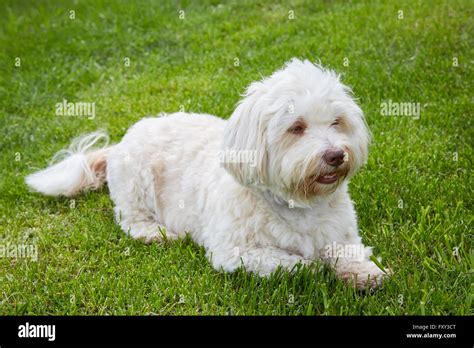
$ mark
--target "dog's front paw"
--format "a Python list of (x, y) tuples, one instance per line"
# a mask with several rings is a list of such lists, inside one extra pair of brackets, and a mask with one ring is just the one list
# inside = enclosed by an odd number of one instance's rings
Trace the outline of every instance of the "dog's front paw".
[(346, 284), (354, 286), (358, 289), (374, 289), (379, 288), (386, 279), (392, 274), (394, 273), (389, 269), (385, 272), (379, 268), (376, 264), (371, 261), (361, 262), (361, 263), (355, 267), (350, 267), (352, 268), (346, 270), (342, 269), (337, 272), (338, 277), (343, 280)]

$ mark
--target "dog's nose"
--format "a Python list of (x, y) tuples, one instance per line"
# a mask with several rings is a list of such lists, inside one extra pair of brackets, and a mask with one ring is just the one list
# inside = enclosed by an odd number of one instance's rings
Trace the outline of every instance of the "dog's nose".
[(324, 161), (328, 164), (336, 167), (340, 165), (344, 162), (344, 151), (341, 149), (328, 149), (323, 156)]

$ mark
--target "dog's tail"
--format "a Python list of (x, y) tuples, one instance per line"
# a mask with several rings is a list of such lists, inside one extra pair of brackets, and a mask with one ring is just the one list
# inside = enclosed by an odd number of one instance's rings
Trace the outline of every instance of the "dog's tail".
[(27, 176), (25, 180), (28, 186), (34, 190), (43, 194), (53, 196), (73, 196), (81, 191), (90, 189), (93, 190), (99, 188), (106, 180), (107, 155), (111, 147), (108, 146), (109, 138), (105, 132), (98, 131), (75, 138), (69, 148), (60, 151), (54, 156), (50, 166), (45, 169)]

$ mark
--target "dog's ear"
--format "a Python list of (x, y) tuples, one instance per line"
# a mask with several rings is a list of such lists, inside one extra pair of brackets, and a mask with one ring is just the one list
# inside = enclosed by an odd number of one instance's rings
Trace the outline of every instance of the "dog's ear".
[(364, 117), (362, 115), (362, 122), (361, 129), (362, 127), (361, 135), (362, 139), (361, 141), (360, 148), (362, 160), (362, 164), (363, 164), (367, 163), (368, 157), (368, 151), (371, 140), (371, 134), (366, 121)]
[(352, 117), (355, 124), (354, 130), (355, 132), (355, 137), (358, 142), (358, 146), (356, 149), (358, 153), (359, 160), (358, 166), (362, 166), (367, 162), (368, 158), (368, 151), (371, 140), (371, 134), (369, 129), (365, 118), (363, 112), (357, 104), (356, 105), (355, 110)]
[(368, 161), (368, 151), (372, 136), (363, 112), (358, 104), (353, 97), (351, 89), (347, 86), (343, 86), (345, 94), (344, 104), (346, 110), (345, 114), (348, 118), (348, 122), (350, 126), (348, 130), (351, 134), (353, 147), (356, 161), (355, 164), (357, 168), (362, 166)]
[[(222, 161), (224, 168), (240, 183), (247, 186), (254, 185), (263, 185), (266, 181), (267, 154), (266, 147), (266, 134), (269, 116), (266, 112), (265, 91), (265, 85), (261, 82), (254, 82), (248, 88), (246, 92), (228, 121), (224, 134), (222, 149), (225, 153), (237, 154), (238, 161), (226, 160)], [(241, 161), (242, 158), (247, 160)]]

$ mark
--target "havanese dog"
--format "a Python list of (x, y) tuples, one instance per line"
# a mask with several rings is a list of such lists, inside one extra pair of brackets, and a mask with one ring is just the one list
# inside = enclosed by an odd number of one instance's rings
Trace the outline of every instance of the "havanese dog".
[(107, 181), (114, 206), (116, 221), (126, 233), (147, 243), (165, 238), (174, 239), (189, 233), (195, 242), (205, 247), (209, 259), (215, 269), (231, 272), (242, 266), (248, 271), (267, 276), (279, 268), (293, 270), (297, 264), (310, 264), (321, 259), (331, 265), (339, 277), (359, 288), (376, 288), (387, 274), (371, 260), (371, 248), (364, 246), (358, 232), (356, 213), (348, 192), (348, 182), (367, 159), (369, 134), (361, 109), (354, 100), (349, 89), (334, 72), (305, 60), (294, 59), (268, 78), (250, 84), (229, 120), (205, 114), (177, 113), (144, 118), (131, 127), (118, 144), (108, 146), (108, 136), (100, 131), (75, 139), (69, 149), (58, 152), (55, 164), (26, 178), (27, 184), (36, 191), (53, 196), (73, 196), (84, 190), (98, 188)]

